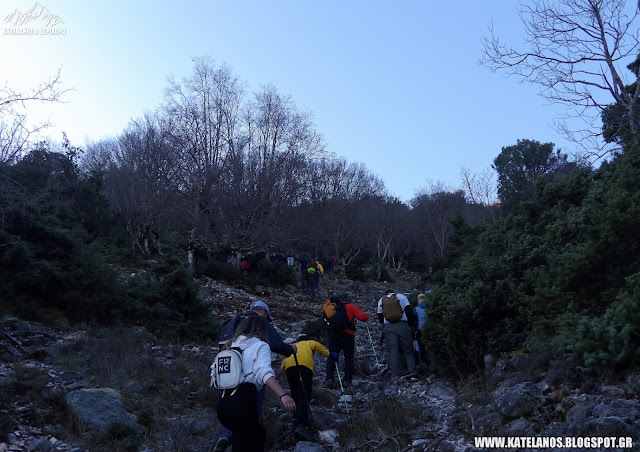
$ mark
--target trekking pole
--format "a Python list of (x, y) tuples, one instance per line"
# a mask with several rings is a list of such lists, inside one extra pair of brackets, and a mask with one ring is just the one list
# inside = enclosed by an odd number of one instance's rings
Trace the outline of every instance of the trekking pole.
[(296, 353), (293, 354), (295, 360), (299, 378), (302, 390), (307, 404), (307, 408), (309, 416), (309, 420), (312, 421), (310, 402), (308, 398), (300, 370), (299, 368), (301, 367), (298, 362)]
[(380, 368), (380, 365), (378, 361), (377, 356), (374, 345), (372, 339), (368, 324), (366, 324), (368, 333), (369, 340), (373, 351), (375, 360), (376, 360), (376, 364), (377, 368)]
[(335, 365), (336, 369), (340, 386), (341, 388), (341, 392), (342, 392), (345, 405), (348, 418), (350, 419), (349, 412), (348, 404), (345, 395), (344, 388), (342, 382), (340, 373), (338, 365), (338, 363), (336, 360)]

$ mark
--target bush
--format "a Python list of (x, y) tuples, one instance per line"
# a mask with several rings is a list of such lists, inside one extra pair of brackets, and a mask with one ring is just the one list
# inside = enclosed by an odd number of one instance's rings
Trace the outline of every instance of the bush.
[(245, 273), (228, 264), (215, 260), (206, 261), (200, 265), (200, 273), (208, 277), (219, 280), (223, 280), (232, 283), (241, 283), (254, 286), (259, 285), (278, 287), (296, 283), (296, 275), (294, 267), (281, 263), (260, 259), (254, 272)]
[(127, 296), (131, 301), (130, 305), (134, 307), (133, 319), (138, 323), (146, 326), (160, 336), (176, 339), (184, 339), (213, 340), (217, 338), (220, 326), (218, 321), (211, 313), (209, 307), (198, 298), (197, 294), (198, 288), (189, 271), (183, 267), (178, 267), (168, 274), (160, 278), (151, 273), (141, 273), (136, 275), (129, 280)]
[(143, 437), (134, 429), (130, 426), (122, 424), (113, 421), (107, 428), (99, 442), (99, 444), (103, 445), (107, 444), (113, 450), (120, 450), (130, 452), (137, 452), (142, 444)]
[[(265, 260), (261, 260), (258, 264), (257, 272), (254, 277), (263, 285), (281, 287), (287, 285), (292, 285), (296, 283), (296, 274), (293, 267), (282, 263)], [(249, 278), (254, 275), (248, 274)]]
[(558, 175), (553, 180), (537, 179), (534, 198), (522, 204), (516, 213), (500, 219), (491, 225), (481, 224), (473, 228), (458, 222), (441, 266), (444, 270), (436, 276), (437, 287), (431, 292), (424, 335), (434, 367), (444, 374), (456, 377), (482, 369), (484, 355), (521, 349), (542, 350), (570, 359), (576, 364), (594, 370), (612, 367), (617, 370), (636, 370), (640, 368), (639, 349), (640, 345), (638, 300), (640, 296), (638, 281), (640, 269), (640, 156), (636, 150), (630, 150), (627, 154), (593, 172), (586, 169), (577, 169), (566, 175)]
[(226, 263), (215, 260), (210, 260), (208, 261), (204, 261), (201, 265), (200, 274), (216, 280), (223, 280), (232, 283), (239, 282), (243, 279), (243, 274), (241, 271)]

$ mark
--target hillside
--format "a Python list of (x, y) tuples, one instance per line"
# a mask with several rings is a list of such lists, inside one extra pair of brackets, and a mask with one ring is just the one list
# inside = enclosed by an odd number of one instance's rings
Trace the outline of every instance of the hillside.
[[(445, 450), (456, 451), (475, 450), (475, 436), (606, 436), (638, 439), (640, 415), (640, 375), (634, 374), (621, 383), (602, 375), (595, 378), (544, 356), (513, 355), (487, 356), (485, 374), (454, 382), (444, 382), (423, 368), (419, 378), (397, 380), (386, 371), (387, 353), (378, 343), (381, 330), (376, 321), (358, 324), (356, 343), (356, 370), (353, 386), (343, 392), (319, 387), (324, 378), (324, 358), (316, 357), (312, 412), (318, 443), (298, 442), (293, 438), (289, 415), (283, 412), (274, 396), (268, 393), (262, 417), (268, 432), (268, 451), (375, 450)], [(215, 414), (216, 396), (208, 385), (208, 368), (216, 349), (209, 344), (163, 342), (141, 328), (57, 330), (15, 318), (4, 318), (1, 323), (0, 395), (4, 401), (0, 414), (0, 451), (46, 450), (51, 451), (210, 451), (220, 431)], [(225, 285), (213, 280), (204, 280), (199, 293), (221, 317), (245, 310), (258, 297), (270, 303), (275, 327), (291, 342), (304, 330), (313, 334), (325, 293), (348, 293), (358, 307), (373, 315), (375, 302), (388, 286), (383, 283), (357, 283), (332, 274), (321, 281), (321, 296), (310, 298), (293, 285), (277, 290), (259, 286), (251, 288)], [(414, 274), (403, 274), (392, 284), (395, 290), (412, 293), (418, 280)], [(78, 408), (80, 397), (94, 397), (91, 407), (104, 407), (87, 413)], [(105, 413), (122, 416), (117, 424), (100, 420)], [(274, 355), (274, 368), (279, 368), (280, 358)], [(286, 385), (286, 379), (278, 373), (278, 379)], [(121, 411), (110, 411), (116, 404)]]

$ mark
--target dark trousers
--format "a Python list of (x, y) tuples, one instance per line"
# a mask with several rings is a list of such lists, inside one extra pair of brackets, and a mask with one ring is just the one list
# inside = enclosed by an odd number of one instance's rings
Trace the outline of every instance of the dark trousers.
[[(344, 362), (345, 360), (344, 371), (344, 381), (351, 383), (353, 375), (355, 339), (353, 335), (345, 332), (340, 333), (329, 333), (328, 346), (329, 351), (338, 353), (342, 350), (344, 353)], [(327, 380), (333, 380), (335, 369), (335, 361), (330, 355), (327, 359), (326, 372), (327, 376)]]
[(309, 274), (307, 275), (306, 284), (306, 290), (307, 294), (315, 295), (318, 285), (319, 276), (318, 278), (316, 278), (316, 274)]
[(420, 363), (426, 364), (427, 362), (427, 355), (425, 347), (423, 342), (422, 341), (422, 332), (421, 330), (417, 330), (414, 336), (414, 339), (418, 341), (419, 348), (419, 352), (417, 352), (417, 359), (418, 357)]
[(286, 375), (292, 396), (296, 403), (297, 410), (295, 424), (309, 425), (309, 405), (312, 395), (312, 386), (313, 372), (306, 366), (301, 365), (290, 367), (286, 370)]
[(257, 390), (255, 385), (251, 383), (243, 383), (238, 388), (234, 395), (227, 394), (219, 399), (217, 407), (217, 415), (221, 424), (232, 432), (232, 450), (246, 452), (263, 452), (266, 439), (266, 432), (260, 421), (257, 409)]

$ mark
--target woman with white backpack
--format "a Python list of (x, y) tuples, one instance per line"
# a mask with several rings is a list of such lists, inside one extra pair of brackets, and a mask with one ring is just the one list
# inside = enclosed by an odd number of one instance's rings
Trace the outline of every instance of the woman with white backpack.
[(242, 352), (242, 370), (244, 382), (232, 391), (224, 391), (218, 402), (217, 413), (220, 423), (232, 432), (232, 451), (264, 451), (266, 432), (260, 421), (257, 396), (258, 391), (265, 385), (279, 397), (286, 411), (295, 413), (296, 405), (293, 399), (288, 395), (275, 378), (275, 373), (271, 366), (271, 353), (267, 340), (267, 324), (260, 316), (247, 316), (238, 326), (232, 338), (224, 347), (238, 349)]

